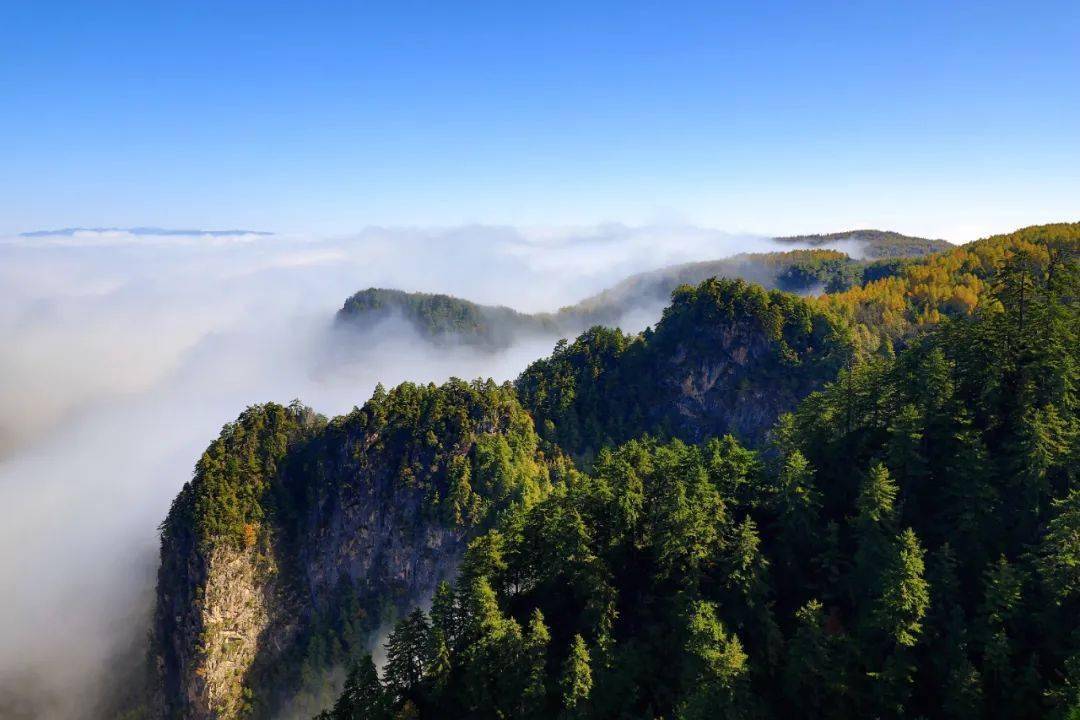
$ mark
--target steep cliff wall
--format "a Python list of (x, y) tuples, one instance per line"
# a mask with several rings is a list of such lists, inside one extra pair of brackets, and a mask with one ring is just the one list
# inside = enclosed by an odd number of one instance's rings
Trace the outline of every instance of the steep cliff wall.
[(509, 386), (453, 381), (441, 387), (404, 385), (386, 393), (381, 390), (361, 409), (327, 423), (302, 408), (267, 405), (248, 409), (208, 450), (163, 525), (155, 642), (164, 717), (219, 719), (267, 715), (292, 696), (309, 690), (327, 670), (362, 649), (382, 622), (430, 595), (439, 581), (453, 574), (469, 538), (509, 505), (531, 503), (545, 493), (549, 482), (532, 423)]

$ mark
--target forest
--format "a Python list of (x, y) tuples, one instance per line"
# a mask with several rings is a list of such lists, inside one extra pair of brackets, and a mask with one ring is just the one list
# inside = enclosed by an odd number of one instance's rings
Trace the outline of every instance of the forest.
[[(1080, 412), (1080, 224), (1033, 227), (924, 256), (859, 262), (829, 250), (797, 250), (776, 257), (783, 271), (848, 277), (848, 288), (807, 297), (737, 279), (714, 278), (677, 287), (656, 326), (635, 334), (597, 325), (530, 365), (513, 384), (480, 381), (378, 388), (368, 403), (327, 420), (300, 404), (251, 406), (206, 450), (163, 524), (149, 700), (169, 717), (270, 718), (284, 713), (327, 720), (431, 718), (1080, 718)], [(458, 323), (452, 302), (414, 305)], [(378, 293), (357, 296), (368, 305), (405, 297)]]
[[(895, 275), (816, 302), (829, 321), (756, 290), (708, 283), (677, 292), (665, 322), (704, 292), (717, 313), (728, 303), (749, 303), (777, 346), (769, 357), (796, 356), (820, 324), (826, 336), (844, 337), (830, 322), (847, 328), (852, 353), (836, 358), (837, 374), (777, 420), (761, 443), (750, 448), (731, 435), (688, 439), (670, 425), (647, 425), (639, 437), (622, 428), (609, 445), (610, 430), (547, 433), (550, 453), (562, 442), (601, 445), (582, 467), (566, 471), (541, 500), (517, 504), (492, 528), (472, 540), (455, 582), (440, 584), (428, 611), (417, 609), (402, 619), (385, 642), (386, 664), (380, 675), (369, 654), (356, 657), (337, 703), (318, 718), (699, 718), (818, 717), (1080, 718), (1080, 505), (1077, 389), (1080, 340), (1078, 225), (1032, 228), (932, 257)], [(578, 427), (602, 427), (614, 397), (633, 397), (615, 382), (591, 388), (635, 348), (661, 341), (653, 337), (629, 338), (597, 330), (534, 367), (521, 380), (526, 407), (539, 391), (569, 393)], [(569, 416), (544, 410), (555, 429)], [(571, 389), (551, 390), (554, 377)]]

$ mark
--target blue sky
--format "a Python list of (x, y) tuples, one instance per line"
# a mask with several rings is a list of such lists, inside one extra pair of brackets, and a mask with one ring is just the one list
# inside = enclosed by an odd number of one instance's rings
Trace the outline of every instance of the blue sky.
[(292, 232), (338, 233), (370, 225), (692, 223), (742, 232), (785, 233), (877, 226), (962, 240), (1035, 222), (1080, 219), (1080, 4), (1075, 2), (709, 3), (568, 3), (94, 2), (8, 1), (0, 11), (0, 233), (66, 226), (244, 227)]

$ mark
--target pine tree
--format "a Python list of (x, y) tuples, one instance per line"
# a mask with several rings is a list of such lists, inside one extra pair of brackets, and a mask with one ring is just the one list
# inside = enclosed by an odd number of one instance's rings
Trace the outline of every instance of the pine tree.
[(896, 552), (891, 562), (886, 568), (882, 578), (882, 592), (875, 611), (875, 618), (879, 626), (897, 645), (910, 647), (916, 644), (922, 631), (922, 622), (930, 602), (929, 589), (924, 576), (924, 553), (913, 530), (909, 528), (902, 532), (896, 543)]
[(398, 624), (386, 643), (387, 658), (384, 673), (387, 686), (400, 698), (414, 699), (419, 696), (421, 684), (431, 660), (431, 649), (430, 627), (426, 617), (422, 611), (416, 609)]
[(584, 640), (580, 634), (576, 634), (571, 641), (568, 655), (563, 664), (560, 684), (563, 708), (570, 717), (581, 715), (588, 700), (592, 689), (592, 671), (590, 665), (590, 655)]
[(795, 449), (785, 459), (778, 474), (774, 499), (779, 563), (785, 578), (785, 585), (797, 587), (805, 584), (807, 574), (804, 565), (803, 558), (816, 555), (822, 545), (820, 518), (822, 499), (814, 481), (813, 470), (804, 455)]
[(772, 611), (769, 562), (761, 550), (761, 542), (756, 525), (748, 514), (736, 527), (725, 554), (723, 574), (725, 582), (733, 596), (729, 614), (736, 632), (747, 638), (753, 648), (761, 671), (770, 671), (778, 660), (782, 638)]
[(1080, 489), (1074, 489), (1066, 497), (1054, 502), (1055, 516), (1047, 523), (1047, 530), (1040, 547), (1039, 569), (1043, 579), (1051, 591), (1051, 595), (1059, 604), (1071, 597), (1080, 600)]
[(743, 681), (748, 670), (748, 658), (738, 637), (728, 632), (719, 618), (716, 605), (698, 600), (690, 605), (687, 620), (687, 676), (684, 681), (686, 695), (679, 708), (678, 717), (688, 720), (704, 720), (708, 718), (737, 718), (748, 714), (747, 697), (744, 692)]
[(860, 526), (868, 528), (882, 526), (886, 526), (895, 520), (895, 503), (898, 493), (898, 489), (887, 469), (882, 463), (877, 463), (870, 471), (861, 489), (856, 506), (858, 513), (858, 522)]
[(461, 618), (457, 600), (453, 588), (445, 581), (441, 581), (437, 586), (433, 596), (430, 614), (432, 627), (442, 633), (443, 638), (449, 647), (455, 645), (461, 630)]
[(550, 642), (550, 633), (545, 623), (542, 612), (537, 607), (532, 614), (524, 640), (523, 660), (526, 678), (522, 700), (524, 707), (523, 715), (527, 718), (540, 718), (545, 716), (547, 695), (546, 682), (546, 671), (548, 647)]
[(872, 467), (863, 484), (856, 502), (857, 515), (854, 519), (854, 528), (857, 545), (854, 560), (854, 587), (865, 615), (870, 615), (870, 607), (882, 593), (882, 570), (893, 562), (894, 555), (897, 487), (883, 464), (879, 463)]
[(350, 668), (343, 690), (328, 717), (334, 720), (388, 720), (392, 717), (390, 696), (380, 681), (372, 657), (368, 653)]
[(822, 604), (815, 599), (809, 601), (795, 613), (796, 628), (787, 648), (787, 656), (783, 678), (783, 685), (791, 713), (804, 717), (820, 717), (826, 705), (830, 686), (837, 673), (830, 656), (830, 643), (825, 631), (825, 616)]

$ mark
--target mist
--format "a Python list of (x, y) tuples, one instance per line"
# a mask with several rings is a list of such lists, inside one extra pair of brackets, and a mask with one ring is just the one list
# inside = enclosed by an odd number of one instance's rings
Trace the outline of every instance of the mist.
[[(345, 342), (331, 323), (346, 296), (368, 286), (452, 294), (485, 304), (503, 304), (522, 311), (554, 310), (610, 286), (630, 274), (680, 262), (721, 258), (738, 252), (776, 249), (769, 240), (694, 228), (631, 228), (615, 226), (556, 230), (480, 226), (436, 229), (368, 229), (355, 235), (331, 237), (226, 234), (152, 235), (115, 231), (0, 238), (0, 379), (0, 572), (8, 581), (0, 620), (0, 716), (82, 719), (100, 714), (102, 693), (140, 661), (147, 633), (157, 561), (157, 528), (206, 445), (249, 404), (297, 399), (330, 416), (366, 402), (376, 383), (445, 381), (448, 377), (512, 379), (531, 361), (549, 353), (556, 337), (530, 337), (497, 354), (460, 347), (435, 349), (402, 323), (390, 321)], [(640, 315), (626, 321), (642, 327), (656, 319)]]

